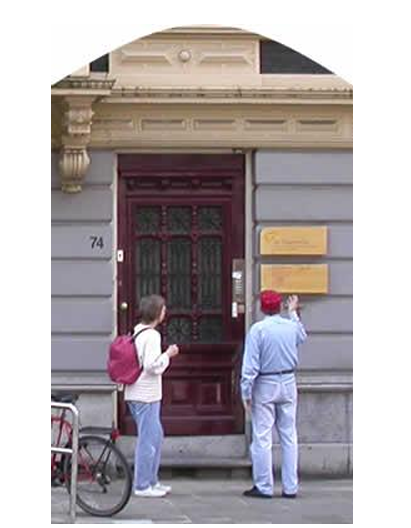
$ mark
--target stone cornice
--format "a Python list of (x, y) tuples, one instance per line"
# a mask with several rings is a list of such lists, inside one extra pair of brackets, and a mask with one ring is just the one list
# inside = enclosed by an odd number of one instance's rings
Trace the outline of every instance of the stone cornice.
[(94, 76), (85, 76), (83, 77), (68, 77), (60, 81), (52, 86), (51, 92), (51, 96), (83, 95), (91, 95), (96, 97), (106, 96), (110, 94), (115, 82), (115, 79), (111, 79)]
[(226, 148), (254, 149), (261, 148), (352, 148), (352, 118), (353, 90), (351, 85), (333, 75), (309, 76), (247, 76), (248, 84), (195, 86), (188, 77), (186, 86), (145, 84), (118, 86), (114, 80), (92, 75), (85, 77), (78, 76), (58, 83), (52, 88), (52, 147), (61, 149), (60, 166), (62, 187), (65, 192), (80, 192), (90, 162), (87, 150), (91, 148), (118, 149), (142, 149), (172, 148), (179, 149)]
[(83, 96), (93, 96), (96, 101), (103, 101), (107, 103), (123, 103), (150, 104), (154, 103), (215, 104), (225, 103), (234, 104), (342, 104), (352, 105), (353, 97), (353, 87), (335, 75), (277, 75), (257, 76), (251, 75), (247, 77), (248, 81), (236, 84), (234, 76), (231, 85), (218, 85), (196, 86), (196, 77), (193, 75), (192, 81), (183, 86), (178, 84), (177, 78), (173, 78), (173, 84), (156, 86), (151, 84), (145, 84), (143, 75), (139, 86), (127, 85), (123, 86), (114, 78), (109, 79), (104, 75), (93, 74), (83, 77), (67, 77), (52, 87), (51, 93), (52, 97)]
[(276, 87), (218, 87), (196, 88), (171, 86), (173, 87), (140, 87), (114, 88), (109, 97), (104, 98), (105, 103), (132, 103), (143, 104), (159, 103), (176, 104), (182, 103), (217, 104), (224, 103), (237, 104), (299, 104), (345, 104), (352, 105), (353, 99), (352, 89), (348, 87), (340, 88), (310, 88), (306, 89), (297, 87), (292, 88)]
[(72, 96), (78, 97), (91, 96), (106, 103), (149, 104), (157, 103), (174, 104), (264, 104), (336, 104), (353, 105), (353, 90), (349, 87), (276, 87), (272, 86), (268, 87), (206, 87), (202, 88), (170, 86), (158, 87), (149, 87), (139, 86), (133, 87), (103, 88), (95, 82), (92, 87), (86, 88), (83, 82), (76, 88), (72, 87), (64, 88), (53, 88), (51, 94), (53, 98)]
[(250, 104), (246, 105), (196, 104), (137, 104), (133, 102), (128, 105), (126, 97), (121, 105), (102, 101), (96, 105), (91, 134), (90, 145), (99, 148), (200, 148), (257, 148), (283, 146), (294, 148), (304, 147), (345, 148), (352, 148), (352, 107), (348, 105), (315, 104), (309, 105), (296, 104), (272, 105)]
[(198, 37), (202, 38), (210, 36), (215, 38), (216, 37), (220, 38), (225, 36), (233, 38), (234, 37), (239, 37), (247, 39), (266, 39), (261, 35), (237, 28), (211, 25), (199, 25), (197, 26), (189, 26), (169, 28), (163, 31), (151, 34), (150, 37), (161, 38), (166, 38), (180, 36), (193, 38)]

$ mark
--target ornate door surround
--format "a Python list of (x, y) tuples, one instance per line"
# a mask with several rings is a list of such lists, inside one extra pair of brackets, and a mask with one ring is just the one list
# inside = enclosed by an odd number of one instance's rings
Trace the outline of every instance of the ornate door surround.
[[(120, 154), (118, 159), (119, 181), (118, 213), (119, 229), (119, 247), (124, 253), (123, 262), (118, 262), (118, 329), (122, 332), (128, 331), (138, 319), (138, 297), (151, 293), (158, 293), (166, 297), (168, 312), (166, 320), (160, 329), (164, 345), (174, 342), (180, 345), (181, 353), (164, 377), (163, 388), (163, 422), (167, 434), (226, 434), (243, 432), (243, 414), (240, 402), (238, 380), (244, 330), (244, 313), (232, 314), (232, 261), (244, 258), (244, 155), (233, 154)], [(123, 432), (130, 433), (135, 430), (124, 403), (120, 401), (120, 420)], [(127, 309), (123, 311), (119, 308), (127, 305)]]

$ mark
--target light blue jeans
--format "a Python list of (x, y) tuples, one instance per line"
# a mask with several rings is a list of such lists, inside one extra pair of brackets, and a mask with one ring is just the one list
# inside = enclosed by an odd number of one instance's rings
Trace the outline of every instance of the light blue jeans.
[(297, 390), (294, 376), (290, 379), (289, 377), (282, 380), (280, 376), (272, 377), (258, 377), (253, 393), (252, 402), (252, 442), (250, 450), (252, 459), (254, 484), (260, 492), (269, 495), (273, 495), (274, 489), (273, 463), (272, 459), (273, 431), (275, 425), (280, 441), (282, 458), (281, 473), (283, 491), (288, 494), (298, 493), (298, 485), (297, 467), (298, 463), (298, 448), (296, 424)]
[(143, 490), (158, 483), (158, 474), (160, 465), (161, 451), (164, 436), (163, 429), (160, 419), (161, 402), (146, 403), (129, 401), (128, 405), (136, 425), (138, 433), (138, 437), (136, 443), (135, 453), (134, 478), (133, 489)]

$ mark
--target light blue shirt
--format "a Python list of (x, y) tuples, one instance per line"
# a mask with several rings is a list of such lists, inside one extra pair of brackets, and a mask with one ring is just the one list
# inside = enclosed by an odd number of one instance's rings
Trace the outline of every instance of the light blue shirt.
[[(242, 400), (252, 399), (253, 386), (259, 373), (274, 372), (295, 369), (298, 363), (298, 345), (304, 342), (307, 336), (305, 329), (296, 312), (289, 312), (289, 319), (285, 318), (278, 314), (271, 316), (266, 316), (265, 319), (252, 325), (246, 338), (242, 369), (241, 384)], [(291, 373), (283, 376), (288, 376), (292, 379), (295, 375)], [(273, 380), (280, 375), (273, 375)]]

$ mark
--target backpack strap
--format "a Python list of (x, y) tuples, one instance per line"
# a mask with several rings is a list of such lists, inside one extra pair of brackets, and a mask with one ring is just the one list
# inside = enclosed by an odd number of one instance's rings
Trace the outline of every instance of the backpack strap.
[[(136, 338), (142, 333), (147, 330), (153, 329), (153, 328), (149, 326), (149, 327), (144, 328), (138, 332), (133, 336), (132, 335), (132, 340), (135, 345), (135, 349), (137, 348), (135, 342)], [(141, 361), (139, 357), (138, 351), (136, 349), (136, 353), (137, 359), (141, 364), (142, 366), (142, 362)]]
[(140, 330), (140, 331), (133, 335), (131, 339), (132, 339), (133, 342), (135, 342), (135, 339), (142, 333), (147, 330), (149, 330), (153, 328), (149, 326), (149, 327), (144, 328)]

